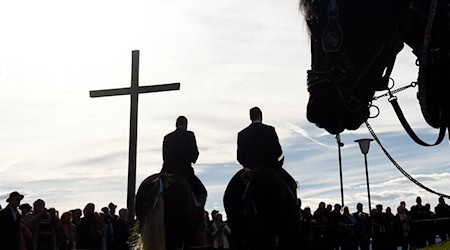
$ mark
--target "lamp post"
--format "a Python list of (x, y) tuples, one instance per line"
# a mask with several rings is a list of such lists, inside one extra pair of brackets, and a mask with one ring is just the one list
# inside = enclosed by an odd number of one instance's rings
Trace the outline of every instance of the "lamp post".
[(362, 153), (364, 156), (365, 164), (366, 180), (367, 184), (368, 202), (370, 215), (372, 215), (371, 201), (370, 194), (369, 181), (368, 168), (367, 159), (367, 155), (369, 151), (370, 146), (370, 142), (374, 140), (373, 139), (369, 139), (365, 138), (367, 139), (359, 139), (354, 141), (358, 143), (359, 143), (360, 149)]
[(336, 137), (336, 139), (338, 147), (338, 156), (339, 164), (340, 182), (341, 200), (341, 206), (344, 207), (344, 200), (343, 183), (342, 166), (341, 149), (344, 145), (345, 144), (341, 142), (340, 138), (340, 134), (337, 134)]

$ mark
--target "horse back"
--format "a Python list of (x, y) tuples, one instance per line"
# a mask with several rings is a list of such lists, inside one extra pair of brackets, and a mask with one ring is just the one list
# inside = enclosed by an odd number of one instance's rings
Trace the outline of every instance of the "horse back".
[(166, 243), (167, 249), (174, 249), (180, 246), (193, 244), (196, 232), (200, 227), (201, 220), (203, 213), (202, 209), (196, 207), (191, 189), (186, 180), (176, 175), (164, 173), (159, 173), (147, 177), (141, 184), (136, 195), (136, 212), (137, 218), (140, 223), (145, 222), (147, 217), (151, 214), (157, 202), (161, 202), (161, 197), (164, 203), (164, 220)]
[[(280, 247), (280, 242), (286, 242), (291, 245), (296, 243), (294, 243), (299, 220), (296, 203), (296, 194), (290, 190), (291, 183), (286, 183), (280, 176), (280, 172), (272, 168), (261, 168), (254, 172), (250, 180), (246, 180), (244, 170), (240, 170), (231, 179), (225, 191), (224, 198), (224, 205), (229, 224), (232, 228), (232, 234), (238, 245), (238, 249), (274, 249), (277, 239)], [(291, 179), (287, 178), (288, 182), (295, 182), (290, 175), (286, 173)]]

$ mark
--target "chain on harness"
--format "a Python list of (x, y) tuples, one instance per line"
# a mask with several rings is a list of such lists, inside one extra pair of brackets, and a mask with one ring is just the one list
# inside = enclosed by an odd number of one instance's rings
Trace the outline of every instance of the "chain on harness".
[(390, 77), (389, 79), (392, 83), (392, 86), (387, 88), (387, 93), (377, 96), (373, 97), (373, 99), (374, 101), (384, 97), (389, 97), (389, 99), (388, 100), (392, 98), (397, 98), (397, 97), (393, 95), (395, 94), (402, 91), (412, 87), (413, 88), (417, 86), (418, 84), (418, 83), (414, 81), (412, 82), (408, 85), (395, 89), (393, 89), (395, 83), (394, 79)]
[(365, 122), (365, 123), (369, 131), (373, 137), (387, 157), (400, 172), (411, 181), (417, 185), (421, 188), (431, 193), (450, 199), (450, 196), (433, 190), (434, 189), (429, 188), (421, 183), (409, 174), (398, 164), (384, 147), (372, 128), (368, 121)]

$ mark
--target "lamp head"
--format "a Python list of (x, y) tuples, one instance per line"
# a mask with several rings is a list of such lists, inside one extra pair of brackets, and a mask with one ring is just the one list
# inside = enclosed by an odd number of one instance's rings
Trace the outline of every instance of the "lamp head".
[(372, 139), (366, 138), (364, 139), (359, 139), (354, 141), (358, 143), (359, 143), (360, 149), (362, 153), (362, 154), (366, 155), (369, 151), (370, 142), (374, 140)]

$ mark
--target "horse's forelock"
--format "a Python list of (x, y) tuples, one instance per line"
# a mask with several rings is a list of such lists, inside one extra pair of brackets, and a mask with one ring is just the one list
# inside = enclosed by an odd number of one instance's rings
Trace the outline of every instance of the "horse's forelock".
[(309, 20), (313, 20), (315, 18), (316, 14), (314, 8), (313, 9), (314, 0), (300, 0), (299, 3), (299, 9), (302, 13), (307, 21)]

